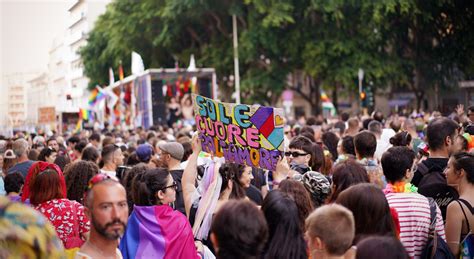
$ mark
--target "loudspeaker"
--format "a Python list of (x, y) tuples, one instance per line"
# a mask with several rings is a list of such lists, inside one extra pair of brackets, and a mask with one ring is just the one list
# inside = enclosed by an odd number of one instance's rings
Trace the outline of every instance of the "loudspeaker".
[(151, 85), (151, 92), (152, 104), (153, 124), (156, 125), (165, 125), (167, 121), (167, 110), (164, 96), (163, 95), (163, 84), (162, 80), (153, 80), (152, 78)]
[(212, 80), (208, 78), (198, 78), (197, 82), (198, 88), (198, 94), (209, 98), (213, 98), (212, 93)]

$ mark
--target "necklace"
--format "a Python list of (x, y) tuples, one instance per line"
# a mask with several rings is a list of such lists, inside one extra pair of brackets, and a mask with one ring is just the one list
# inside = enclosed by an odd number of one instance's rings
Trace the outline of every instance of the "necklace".
[(413, 185), (410, 183), (400, 182), (396, 182), (398, 183), (392, 184), (388, 183), (383, 191), (385, 194), (390, 193), (417, 193), (418, 188)]

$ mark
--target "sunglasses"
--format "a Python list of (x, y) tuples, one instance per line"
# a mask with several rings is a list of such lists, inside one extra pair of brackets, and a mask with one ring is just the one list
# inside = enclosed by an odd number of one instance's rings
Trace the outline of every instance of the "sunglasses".
[(309, 154), (307, 153), (301, 153), (294, 151), (296, 152), (285, 152), (285, 156), (290, 157), (290, 156), (295, 157), (304, 156)]
[(168, 186), (166, 186), (160, 190), (164, 190), (163, 191), (169, 188), (175, 189), (176, 192), (178, 190), (178, 186), (176, 181), (173, 181), (173, 184)]

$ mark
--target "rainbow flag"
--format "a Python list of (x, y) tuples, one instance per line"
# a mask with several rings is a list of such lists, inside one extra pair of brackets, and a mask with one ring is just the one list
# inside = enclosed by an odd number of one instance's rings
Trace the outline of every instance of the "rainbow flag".
[(80, 118), (84, 120), (89, 120), (89, 112), (85, 109), (80, 108), (79, 115)]
[(135, 206), (132, 213), (129, 218), (126, 231), (120, 243), (119, 247), (124, 259), (131, 258), (191, 258), (189, 259), (199, 258), (194, 243), (194, 239), (191, 227), (186, 217), (181, 212), (173, 210), (169, 205), (161, 205), (159, 206)]
[(90, 106), (93, 106), (106, 98), (106, 96), (96, 85), (96, 89), (95, 87), (91, 92), (91, 96), (90, 94), (88, 102)]
[(76, 125), (74, 132), (78, 133), (78, 131), (79, 133), (82, 127), (82, 118), (79, 118), (79, 119)]
[(88, 101), (89, 105), (93, 105), (96, 101), (97, 95), (98, 97), (99, 92), (97, 88), (94, 88), (91, 92), (91, 96), (90, 94), (89, 99)]

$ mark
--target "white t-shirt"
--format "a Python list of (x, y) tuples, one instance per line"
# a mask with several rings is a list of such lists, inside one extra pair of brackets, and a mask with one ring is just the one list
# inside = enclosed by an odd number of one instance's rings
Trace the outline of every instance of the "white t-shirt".
[(107, 175), (111, 177), (115, 177), (114, 178), (116, 177), (116, 172), (114, 171), (109, 171), (101, 169), (100, 172)]

